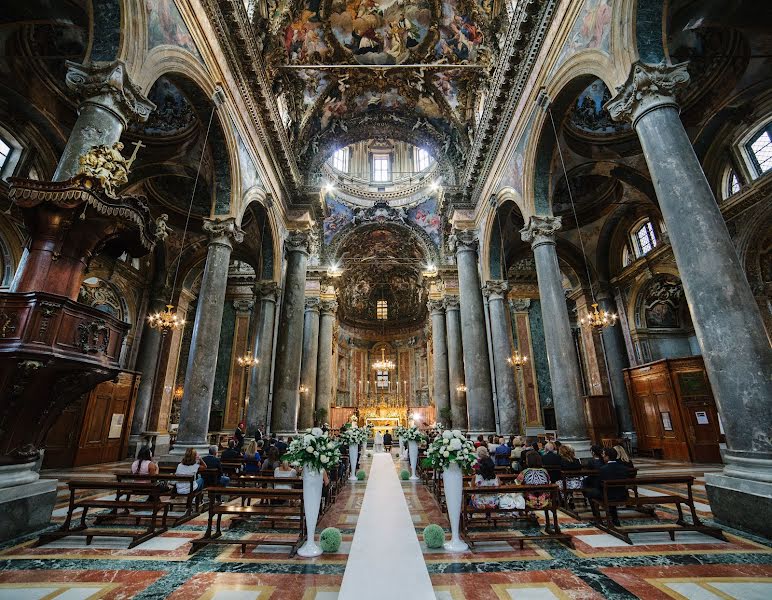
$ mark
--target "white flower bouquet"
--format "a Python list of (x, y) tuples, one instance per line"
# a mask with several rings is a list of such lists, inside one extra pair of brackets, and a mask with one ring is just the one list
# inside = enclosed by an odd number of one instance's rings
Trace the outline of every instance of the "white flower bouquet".
[(327, 432), (323, 432), (321, 428), (313, 428), (298, 436), (291, 442), (287, 451), (283, 457), (294, 467), (304, 467), (317, 470), (324, 469), (328, 470), (339, 463), (341, 458), (339, 443), (328, 436)]
[(427, 457), (431, 462), (434, 467), (446, 468), (450, 463), (457, 463), (463, 471), (468, 472), (470, 471), (477, 458), (474, 443), (467, 439), (460, 430), (444, 430), (442, 435), (437, 437), (430, 445), (427, 451)]
[(393, 432), (394, 437), (398, 439), (398, 438), (403, 437), (406, 431), (406, 428), (400, 425), (401, 426), (398, 426), (394, 427)]
[(417, 427), (413, 426), (405, 429), (402, 435), (403, 440), (408, 441), (412, 441), (419, 442), (424, 439), (425, 436)]
[(340, 431), (339, 436), (340, 440), (345, 444), (350, 445), (357, 445), (367, 440), (368, 436), (368, 432), (366, 428), (360, 428), (355, 426), (345, 428)]

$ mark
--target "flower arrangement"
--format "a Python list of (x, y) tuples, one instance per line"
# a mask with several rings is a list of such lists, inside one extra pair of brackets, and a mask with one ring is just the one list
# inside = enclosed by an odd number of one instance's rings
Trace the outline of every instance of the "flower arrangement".
[(412, 441), (419, 442), (424, 439), (424, 435), (417, 427), (413, 426), (405, 430), (402, 436), (404, 440), (408, 441)]
[(433, 430), (434, 429), (439, 432), (442, 433), (445, 429), (444, 425), (440, 422), (436, 422), (433, 426)]
[(393, 429), (394, 435), (394, 437), (398, 439), (398, 438), (403, 437), (405, 433), (408, 429), (404, 427), (400, 425), (401, 426), (398, 426)]
[(339, 438), (344, 444), (351, 445), (357, 445), (367, 440), (367, 430), (364, 428), (360, 428), (356, 426), (342, 428), (339, 434)]
[(430, 459), (433, 466), (444, 468), (453, 463), (458, 463), (462, 470), (468, 472), (470, 471), (477, 458), (474, 445), (471, 441), (467, 440), (460, 430), (445, 430), (442, 435), (437, 437), (430, 445), (427, 451), (427, 457)]
[(305, 467), (316, 470), (329, 469), (340, 462), (341, 456), (338, 442), (330, 438), (327, 433), (318, 428), (312, 428), (302, 435), (296, 437), (291, 443), (283, 458), (295, 467)]

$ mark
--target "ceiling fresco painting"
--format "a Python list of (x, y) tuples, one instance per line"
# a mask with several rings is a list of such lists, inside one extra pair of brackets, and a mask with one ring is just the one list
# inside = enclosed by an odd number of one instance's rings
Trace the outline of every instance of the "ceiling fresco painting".
[(630, 129), (629, 124), (613, 121), (609, 113), (603, 107), (611, 98), (611, 93), (601, 79), (596, 79), (581, 92), (578, 97), (569, 118), (569, 126), (584, 133), (595, 134), (613, 133)]
[(183, 92), (167, 77), (162, 76), (155, 83), (148, 94), (148, 98), (158, 107), (151, 112), (147, 122), (141, 124), (132, 122), (129, 127), (130, 131), (148, 136), (174, 136), (185, 132), (196, 120), (196, 114), (190, 102)]
[(162, 45), (171, 45), (185, 49), (200, 59), (200, 55), (191, 35), (176, 5), (174, 0), (144, 0), (148, 15), (148, 39), (150, 48)]

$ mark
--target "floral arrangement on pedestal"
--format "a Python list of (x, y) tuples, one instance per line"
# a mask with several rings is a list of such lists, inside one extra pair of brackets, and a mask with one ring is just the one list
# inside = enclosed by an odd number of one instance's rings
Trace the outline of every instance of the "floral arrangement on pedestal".
[(289, 462), (293, 467), (304, 467), (316, 470), (324, 469), (328, 470), (339, 463), (341, 459), (340, 444), (328, 436), (328, 432), (323, 432), (321, 428), (308, 429), (303, 435), (297, 436), (290, 444), (283, 458)]
[(445, 426), (440, 422), (435, 422), (434, 426), (433, 424), (433, 429), (441, 433), (445, 430)]
[(338, 435), (341, 442), (350, 446), (353, 445), (357, 445), (367, 440), (368, 433), (366, 428), (360, 428), (355, 425), (343, 427)]
[(464, 472), (470, 472), (473, 464), (477, 461), (476, 451), (473, 442), (467, 439), (460, 430), (446, 430), (432, 442), (427, 450), (427, 457), (431, 462), (434, 467), (446, 468), (451, 463), (457, 463)]
[(400, 425), (399, 425), (393, 428), (393, 435), (398, 439), (403, 437), (406, 430), (406, 428)]
[(426, 436), (416, 427), (405, 428), (405, 429), (402, 435), (402, 439), (409, 442), (411, 441), (418, 442), (422, 441)]

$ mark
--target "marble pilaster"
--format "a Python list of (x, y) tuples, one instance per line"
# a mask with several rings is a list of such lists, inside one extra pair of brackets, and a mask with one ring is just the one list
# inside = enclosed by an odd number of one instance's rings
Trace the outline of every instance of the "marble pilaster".
[(532, 245), (536, 267), (550, 377), (559, 438), (575, 447), (577, 454), (586, 455), (590, 444), (584, 415), (583, 400), (579, 384), (580, 378), (561, 275), (556, 250), (555, 234), (561, 225), (561, 217), (543, 216), (531, 216), (526, 227), (521, 230), (522, 239)]
[(300, 394), (300, 406), (298, 422), (298, 430), (304, 430), (313, 426), (313, 415), (316, 399), (317, 367), (318, 361), (320, 319), (320, 299), (316, 297), (306, 297), (305, 302), (301, 372), (301, 386), (303, 390)]
[(271, 416), (270, 432), (296, 433), (300, 406), (299, 389), (300, 384), (305, 305), (305, 284), (310, 242), (308, 230), (292, 230), (285, 241), (286, 268), (284, 288), (278, 333), (274, 374), (274, 389)]
[(483, 293), (487, 296), (490, 314), (491, 339), (495, 381), (497, 390), (500, 432), (504, 434), (511, 434), (519, 432), (521, 420), (517, 389), (512, 366), (507, 362), (512, 354), (511, 330), (507, 314), (506, 296), (508, 285), (506, 281), (488, 281), (483, 289)]
[(238, 227), (234, 218), (220, 220), (205, 220), (203, 227), (210, 237), (199, 297), (184, 385), (184, 394), (181, 404), (180, 420), (176, 445), (170, 454), (184, 454), (186, 447), (195, 447), (201, 451), (208, 447), (208, 428), (217, 361), (217, 349), (220, 335), (230, 259), (234, 242), (241, 243), (244, 233)]
[(268, 420), (269, 397), (273, 348), (273, 343), (276, 308), (279, 292), (277, 284), (272, 281), (263, 281), (255, 285), (255, 291), (259, 305), (258, 321), (253, 350), (253, 356), (257, 357), (259, 361), (253, 368), (249, 392), (250, 400), (247, 413), (247, 434), (252, 436), (257, 428), (265, 433)]
[(66, 86), (79, 98), (78, 118), (71, 132), (66, 146), (53, 177), (53, 181), (62, 181), (73, 177), (79, 169), (79, 158), (92, 147), (99, 145), (111, 145), (118, 141), (126, 125), (132, 121), (145, 121), (156, 106), (142, 94), (140, 89), (131, 81), (125, 64), (120, 59), (112, 62), (81, 65), (67, 60)]
[[(611, 391), (619, 428), (622, 435), (633, 438), (635, 434), (633, 418), (623, 372), (624, 369), (630, 366), (621, 323), (604, 329), (601, 334), (604, 348)], [(610, 313), (616, 312), (616, 305), (612, 297), (606, 292), (600, 292), (597, 297), (598, 304), (600, 309)]]
[(455, 251), (458, 271), (460, 314), (465, 380), (467, 391), (467, 409), (469, 417), (469, 429), (474, 432), (494, 432), (496, 427), (493, 400), (484, 307), (479, 275), (477, 249), (479, 244), (476, 232), (469, 230), (455, 230), (450, 238), (451, 247)]
[(443, 300), (447, 336), (448, 377), (451, 414), (453, 428), (467, 430), (469, 425), (467, 406), (467, 397), (465, 393), (458, 390), (459, 386), (463, 385), (465, 380), (461, 331), (459, 297), (455, 295), (446, 295)]
[(772, 393), (772, 351), (760, 313), (713, 193), (681, 121), (675, 92), (689, 81), (685, 63), (674, 65), (637, 63), (633, 65), (627, 82), (606, 106), (613, 119), (630, 121), (638, 136), (651, 177), (676, 261), (708, 376), (725, 430), (727, 447), (723, 454), (725, 465), (723, 473), (706, 475), (706, 486), (715, 518), (733, 525), (769, 534), (772, 511), (772, 412), (769, 404)]
[(315, 409), (323, 409), (327, 412), (325, 419), (329, 419), (333, 396), (332, 384), (333, 380), (333, 333), (338, 303), (334, 300), (322, 300), (320, 306), (319, 344), (317, 368)]
[(432, 330), (432, 346), (434, 395), (433, 399), (436, 409), (436, 420), (442, 422), (444, 418), (441, 414), (450, 408), (449, 376), (448, 371), (448, 353), (445, 308), (442, 300), (429, 300), (427, 305), (430, 313)]

